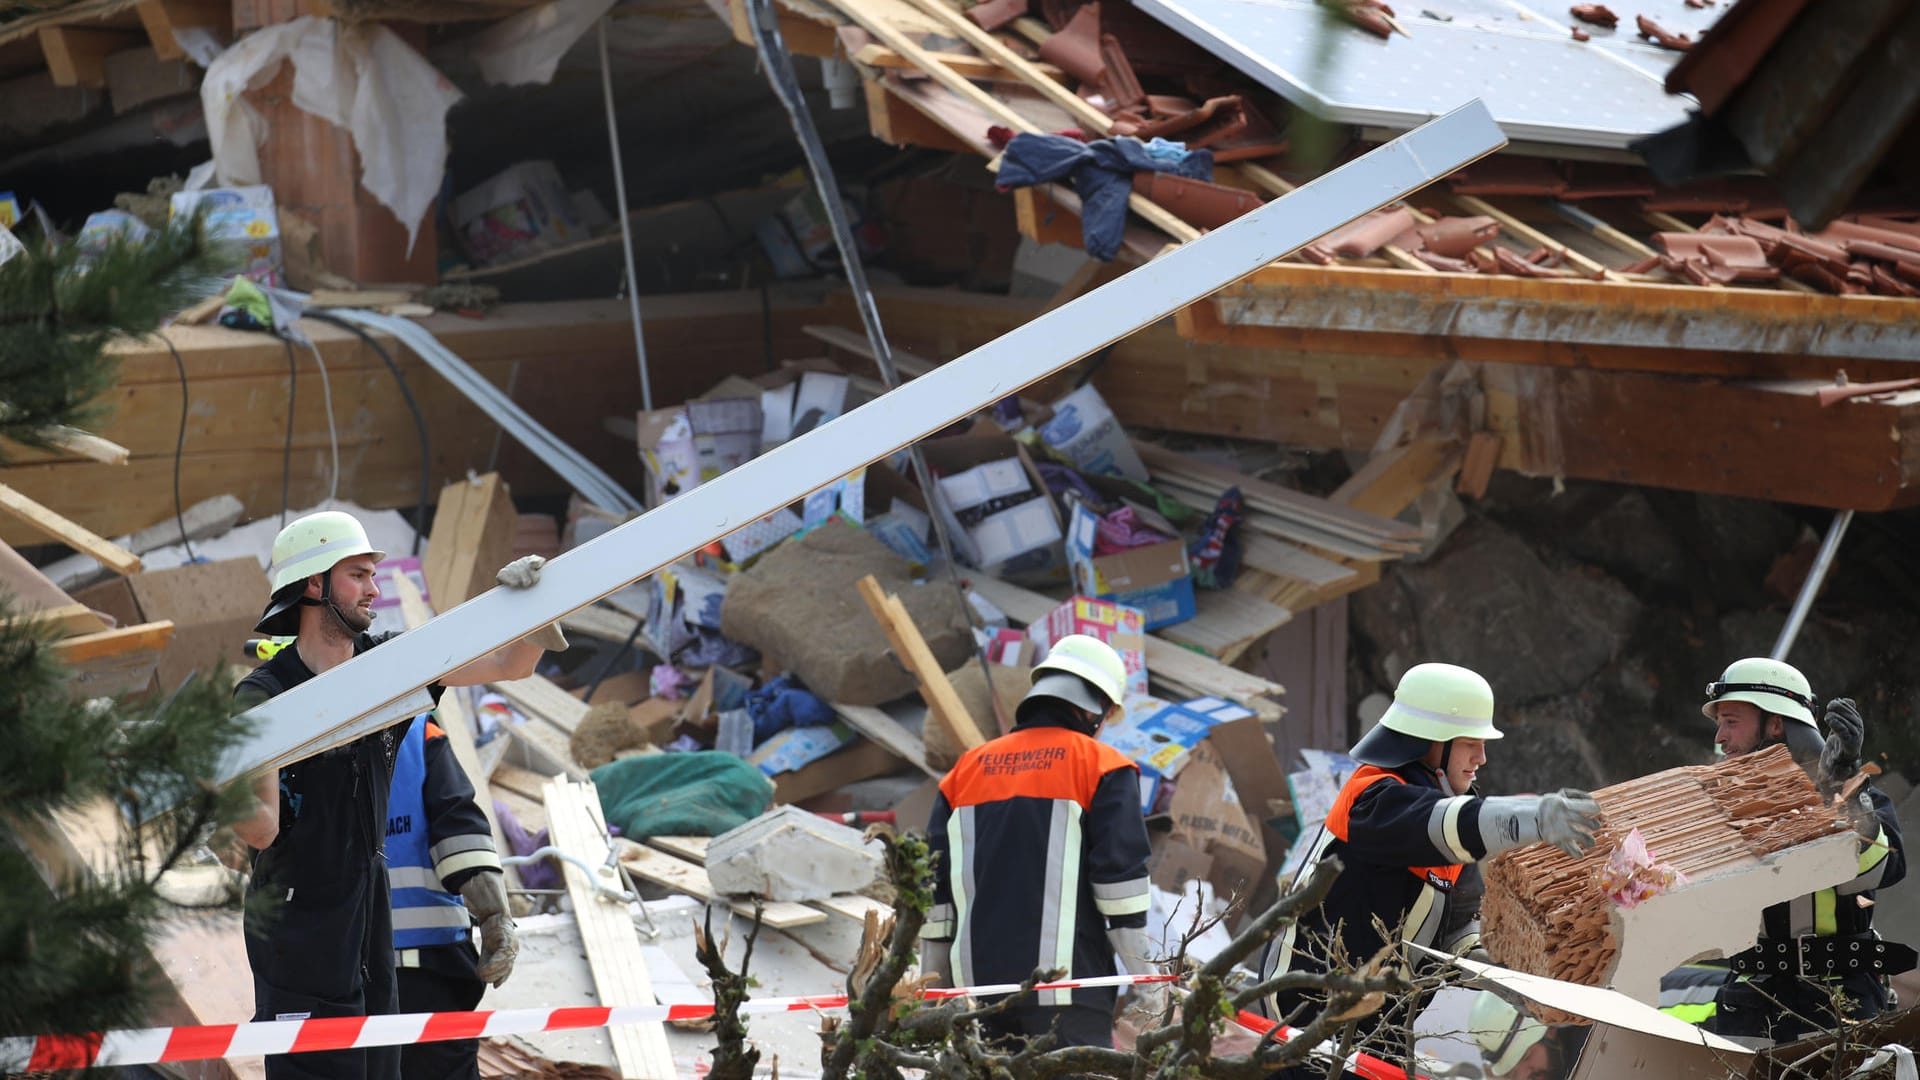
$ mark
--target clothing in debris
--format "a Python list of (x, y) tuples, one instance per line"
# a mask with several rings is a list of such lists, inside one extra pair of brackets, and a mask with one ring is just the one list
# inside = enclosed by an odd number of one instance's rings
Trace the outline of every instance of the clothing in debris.
[(1167, 172), (1192, 179), (1212, 181), (1213, 157), (1210, 150), (1192, 150), (1177, 158), (1157, 155), (1137, 138), (1121, 137), (1085, 142), (1059, 135), (1017, 134), (1007, 143), (997, 182), (1003, 190), (1069, 179), (1082, 204), (1083, 245), (1088, 254), (1105, 262), (1118, 252), (1123, 236), (1133, 175), (1138, 172)]
[[(254, 854), (248, 893), (245, 942), (255, 990), (255, 1021), (390, 1014), (397, 1010), (389, 889), (385, 863), (388, 795), (401, 730), (390, 727), (279, 769), (280, 827), (272, 845)], [(268, 1080), (399, 1080), (399, 1049), (390, 1047), (267, 1056)], [(297, 648), (286, 648), (254, 670), (235, 688), (235, 703), (248, 708), (313, 679)], [(356, 656), (394, 636), (361, 634), (353, 643)]]
[[(949, 948), (955, 985), (1023, 981), (1039, 969), (1062, 969), (1075, 978), (1116, 974), (1109, 927), (1144, 927), (1149, 906), (1148, 839), (1140, 806), (1138, 768), (1118, 751), (1070, 727), (1074, 720), (1064, 702), (1030, 698), (1015, 731), (968, 751), (941, 783), (927, 830), (936, 873), (934, 903), (922, 932), (928, 949)], [(1057, 1019), (1068, 1045), (1110, 1045), (1114, 989), (1046, 990), (1031, 1005), (1008, 1010), (1005, 1032), (1049, 1029)], [(1100, 1016), (1098, 1025), (1080, 1022), (1083, 1009)]]

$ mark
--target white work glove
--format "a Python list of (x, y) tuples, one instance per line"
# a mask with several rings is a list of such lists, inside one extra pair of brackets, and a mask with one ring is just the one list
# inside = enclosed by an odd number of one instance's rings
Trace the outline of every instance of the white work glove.
[(540, 555), (528, 555), (514, 560), (499, 570), (496, 575), (496, 580), (500, 585), (517, 589), (531, 588), (538, 583), (540, 572), (546, 560)]
[(461, 887), (460, 894), (470, 914), (479, 923), (481, 931), (481, 948), (477, 971), (478, 978), (497, 988), (505, 982), (512, 972), (518, 949), (516, 928), (508, 906), (503, 873), (484, 870), (472, 875)]
[[(1131, 1020), (1136, 1031), (1147, 1031), (1159, 1025), (1166, 1013), (1170, 993), (1168, 983), (1158, 982), (1146, 984), (1134, 984), (1125, 988), (1121, 998), (1124, 1005), (1123, 1014)], [(1152, 975), (1161, 973), (1160, 967), (1149, 958), (1149, 943), (1143, 928), (1112, 927), (1107, 930), (1108, 938), (1126, 973), (1133, 975)]]
[(1601, 808), (1588, 792), (1572, 789), (1564, 789), (1557, 793), (1541, 796), (1492, 797), (1482, 800), (1478, 825), (1489, 856), (1537, 842), (1551, 843), (1570, 856), (1577, 857), (1594, 847), (1596, 833), (1600, 825)]
[[(540, 555), (527, 555), (512, 561), (497, 572), (496, 580), (500, 585), (516, 589), (530, 588), (538, 583), (541, 570), (546, 560)], [(555, 622), (521, 639), (548, 652), (565, 652), (569, 644), (559, 624)]]

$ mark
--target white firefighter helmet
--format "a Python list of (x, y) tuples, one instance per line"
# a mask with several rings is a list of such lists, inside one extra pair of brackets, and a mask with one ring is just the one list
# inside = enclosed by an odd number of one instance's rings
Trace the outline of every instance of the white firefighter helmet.
[(1714, 707), (1725, 700), (1752, 703), (1763, 712), (1777, 715), (1806, 725), (1818, 732), (1819, 728), (1812, 709), (1814, 702), (1809, 682), (1799, 670), (1782, 661), (1761, 657), (1739, 659), (1728, 666), (1720, 678), (1706, 687), (1707, 702), (1702, 705), (1702, 712), (1709, 720), (1717, 720)]
[(1376, 726), (1366, 733), (1349, 753), (1356, 761), (1391, 769), (1422, 757), (1430, 744), (1447, 742), (1455, 738), (1498, 739), (1503, 735), (1492, 723), (1494, 696), (1488, 681), (1470, 669), (1446, 663), (1422, 663), (1408, 670), (1398, 682), (1393, 701)]

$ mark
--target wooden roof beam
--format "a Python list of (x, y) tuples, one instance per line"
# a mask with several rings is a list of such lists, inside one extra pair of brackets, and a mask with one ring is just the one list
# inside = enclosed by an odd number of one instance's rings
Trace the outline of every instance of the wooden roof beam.
[(140, 0), (136, 7), (142, 24), (158, 57), (164, 60), (176, 60), (186, 57), (175, 36), (175, 31), (203, 27), (223, 37), (231, 36), (233, 16), (231, 3), (226, 0)]
[(1913, 301), (1888, 297), (1793, 294), (1770, 290), (1559, 279), (1526, 279), (1474, 274), (1414, 274), (1388, 269), (1275, 263), (1181, 315), (1182, 333), (1194, 340), (1255, 347), (1482, 361), (1735, 376), (1830, 379), (1843, 368), (1856, 382), (1911, 377), (1920, 348), (1920, 324)]
[(38, 38), (50, 74), (56, 85), (104, 89), (108, 86), (105, 61), (109, 54), (140, 45), (138, 35), (124, 31), (66, 26), (40, 28)]

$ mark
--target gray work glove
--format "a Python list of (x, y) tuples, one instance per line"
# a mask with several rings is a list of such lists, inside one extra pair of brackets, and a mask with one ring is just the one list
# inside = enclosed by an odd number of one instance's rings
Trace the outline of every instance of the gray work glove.
[(496, 579), (499, 584), (512, 588), (519, 589), (531, 588), (538, 583), (540, 571), (546, 560), (540, 555), (527, 555), (512, 561), (497, 572)]
[(1828, 703), (1824, 717), (1827, 734), (1820, 760), (1820, 779), (1823, 786), (1836, 790), (1857, 771), (1865, 733), (1865, 723), (1853, 699), (1835, 698)]
[(502, 873), (484, 870), (472, 875), (461, 887), (460, 894), (470, 914), (479, 923), (481, 932), (481, 947), (477, 973), (478, 978), (496, 987), (502, 985), (511, 974), (518, 951), (516, 928), (510, 912)]
[(1480, 831), (1488, 856), (1537, 842), (1551, 843), (1570, 856), (1578, 857), (1593, 847), (1602, 809), (1587, 791), (1564, 789), (1557, 793), (1541, 796), (1492, 797), (1483, 800), (1479, 818)]
[[(1166, 1014), (1170, 993), (1167, 982), (1126, 986), (1121, 996), (1124, 1014), (1130, 1018), (1136, 1031), (1146, 1031), (1158, 1026)], [(1162, 969), (1149, 958), (1149, 943), (1143, 928), (1111, 927), (1106, 934), (1126, 973), (1134, 975), (1160, 974)]]
[[(527, 555), (512, 561), (497, 572), (496, 581), (501, 585), (516, 589), (530, 588), (538, 583), (541, 570), (546, 560), (540, 555)], [(548, 652), (565, 652), (569, 644), (559, 624), (555, 622), (521, 639)]]

